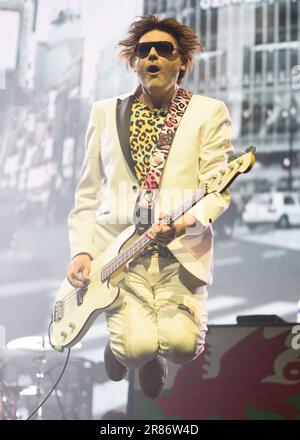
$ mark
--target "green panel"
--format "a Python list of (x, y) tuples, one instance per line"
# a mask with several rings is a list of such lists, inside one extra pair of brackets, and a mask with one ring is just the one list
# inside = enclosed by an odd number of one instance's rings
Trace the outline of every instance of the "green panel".
[(271, 413), (273, 412), (259, 410), (258, 408), (251, 406), (246, 409), (246, 418), (250, 420), (283, 420), (285, 419), (283, 415), (279, 413)]

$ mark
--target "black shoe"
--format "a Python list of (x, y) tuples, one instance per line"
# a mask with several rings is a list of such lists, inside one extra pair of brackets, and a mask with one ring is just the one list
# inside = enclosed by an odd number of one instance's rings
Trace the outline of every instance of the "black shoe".
[(139, 370), (139, 379), (141, 388), (146, 397), (154, 399), (158, 397), (162, 391), (167, 378), (168, 371), (167, 360), (157, 355), (157, 357), (143, 366)]
[(104, 364), (106, 372), (109, 378), (113, 381), (120, 381), (125, 377), (127, 372), (127, 368), (121, 363), (117, 360), (112, 351), (109, 342), (108, 342), (105, 349), (104, 354)]

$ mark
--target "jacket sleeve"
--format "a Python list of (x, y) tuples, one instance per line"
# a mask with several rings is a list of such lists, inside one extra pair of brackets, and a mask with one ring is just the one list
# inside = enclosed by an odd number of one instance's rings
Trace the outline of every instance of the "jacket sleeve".
[[(201, 146), (200, 146), (198, 175), (199, 179), (199, 187), (202, 186), (210, 174), (214, 174), (216, 170), (227, 162), (229, 152), (233, 151), (233, 147), (231, 143), (232, 129), (230, 116), (227, 107), (222, 101), (219, 101), (212, 115), (206, 124), (202, 129)], [(222, 193), (212, 193), (207, 195), (196, 205), (188, 212), (196, 218), (196, 226), (192, 228), (187, 229), (186, 235), (197, 235), (202, 232), (209, 224), (214, 222), (228, 207), (230, 203), (230, 192), (228, 189)]]
[(100, 153), (99, 119), (97, 105), (93, 104), (90, 115), (89, 122), (86, 134), (86, 139), (85, 143), (86, 147), (85, 155), (81, 171), (80, 180), (75, 192), (75, 203), (74, 207), (69, 214), (68, 219), (69, 240), (72, 260), (78, 253), (87, 253), (94, 259), (94, 240), (96, 220), (96, 211), (99, 205), (99, 196), (101, 185), (100, 158)]

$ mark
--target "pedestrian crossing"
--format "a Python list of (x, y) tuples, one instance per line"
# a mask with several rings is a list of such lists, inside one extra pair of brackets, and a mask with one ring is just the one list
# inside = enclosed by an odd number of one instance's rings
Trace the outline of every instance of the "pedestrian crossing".
[(48, 279), (39, 279), (35, 280), (26, 280), (24, 281), (0, 284), (0, 298), (10, 297), (15, 296), (25, 296), (29, 294), (39, 294), (45, 292), (49, 294), (57, 291), (61, 284), (62, 280)]
[[(217, 325), (236, 324), (236, 317), (242, 315), (276, 315), (290, 322), (296, 322), (297, 303), (292, 301), (275, 301), (271, 302), (257, 306), (251, 307), (244, 307), (236, 309), (234, 313), (230, 313), (222, 314), (219, 316), (211, 316), (209, 313), (209, 323)], [(226, 299), (224, 299), (224, 304), (226, 304)], [(221, 309), (224, 310), (224, 308)]]
[(282, 248), (287, 249), (296, 250), (300, 251), (300, 232), (299, 228), (295, 228), (287, 230), (271, 230), (259, 230), (253, 233), (249, 233), (246, 227), (242, 227), (234, 232), (234, 238), (238, 240), (251, 242), (273, 246)]
[(247, 302), (246, 298), (229, 296), (224, 296), (210, 297), (209, 295), (208, 304), (208, 309), (209, 313), (216, 312), (219, 310), (223, 310), (227, 308), (231, 308), (237, 306), (239, 306)]
[(286, 256), (287, 253), (286, 250), (278, 249), (280, 250), (270, 250), (262, 253), (261, 256), (264, 259), (277, 258), (281, 258), (285, 256)]
[(228, 257), (220, 259), (215, 259), (214, 263), (214, 267), (221, 267), (234, 265), (241, 264), (243, 261), (242, 257), (238, 256), (231, 256), (233, 257)]

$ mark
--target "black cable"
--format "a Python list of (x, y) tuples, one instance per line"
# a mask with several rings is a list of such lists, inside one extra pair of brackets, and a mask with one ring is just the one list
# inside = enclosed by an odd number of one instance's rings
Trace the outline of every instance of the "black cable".
[[(57, 380), (53, 386), (50, 391), (40, 404), (29, 416), (26, 420), (30, 420), (34, 414), (38, 411), (47, 400), (55, 389), (60, 381), (64, 373), (67, 366), (70, 354), (71, 348), (68, 348), (68, 351), (65, 363), (63, 367), (62, 371)], [(51, 327), (53, 320), (53, 316), (51, 316), (51, 320), (48, 327), (48, 334), (49, 342), (52, 348), (57, 351), (61, 352), (65, 349), (64, 348), (60, 346), (54, 345), (51, 340)]]
[[(55, 397), (63, 420), (67, 420), (63, 406), (60, 398), (58, 394), (58, 391), (55, 387), (54, 391)], [(53, 379), (50, 371), (48, 374), (48, 375), (50, 379), (52, 385), (54, 384)]]
[(69, 347), (65, 363), (62, 371), (59, 377), (54, 385), (51, 389), (50, 391), (40, 404), (30, 415), (26, 420), (30, 420), (33, 415), (38, 411), (50, 396), (58, 384), (62, 377), (65, 371), (69, 358), (71, 349)]

